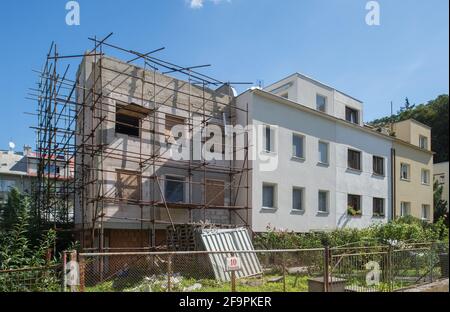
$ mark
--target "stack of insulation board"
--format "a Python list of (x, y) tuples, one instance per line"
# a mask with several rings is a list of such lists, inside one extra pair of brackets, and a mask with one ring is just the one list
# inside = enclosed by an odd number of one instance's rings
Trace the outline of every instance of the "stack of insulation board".
[[(237, 228), (235, 229), (203, 229), (200, 235), (202, 242), (206, 251), (219, 252), (223, 251), (226, 253), (212, 253), (208, 255), (212, 269), (216, 279), (225, 282), (230, 281), (231, 277), (231, 273), (226, 271), (226, 259), (234, 255), (240, 258), (240, 270), (236, 271), (236, 278), (243, 278), (262, 274), (262, 270), (260, 262), (255, 252), (252, 252), (254, 248), (250, 238), (248, 232), (245, 228)], [(249, 251), (251, 252), (240, 253), (233, 253), (237, 251)]]

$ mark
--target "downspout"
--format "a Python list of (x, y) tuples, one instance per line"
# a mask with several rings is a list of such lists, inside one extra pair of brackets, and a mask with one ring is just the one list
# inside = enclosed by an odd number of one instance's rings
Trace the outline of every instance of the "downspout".
[(396, 153), (395, 148), (391, 148), (391, 203), (392, 211), (391, 220), (395, 220), (396, 218)]

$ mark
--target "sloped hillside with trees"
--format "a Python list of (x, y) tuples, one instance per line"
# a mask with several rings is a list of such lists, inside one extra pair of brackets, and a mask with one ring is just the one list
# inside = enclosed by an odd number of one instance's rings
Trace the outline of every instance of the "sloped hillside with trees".
[(449, 118), (449, 95), (439, 95), (436, 99), (432, 100), (425, 104), (415, 105), (411, 105), (408, 98), (406, 98), (404, 106), (394, 115), (377, 119), (369, 123), (370, 125), (377, 126), (382, 126), (394, 122), (405, 120), (412, 118), (432, 128), (432, 149), (436, 154), (434, 158), (434, 162), (437, 163), (449, 160), (449, 126), (448, 122)]

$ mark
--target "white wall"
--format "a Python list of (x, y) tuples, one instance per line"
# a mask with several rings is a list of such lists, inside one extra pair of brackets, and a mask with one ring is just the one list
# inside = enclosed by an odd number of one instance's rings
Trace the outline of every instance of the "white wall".
[(289, 89), (289, 100), (290, 100), (313, 109), (316, 109), (316, 96), (319, 95), (326, 97), (326, 113), (341, 119), (346, 119), (345, 110), (346, 106), (355, 109), (359, 111), (359, 124), (363, 126), (363, 106), (361, 102), (335, 89), (306, 76), (299, 74), (293, 74), (272, 85), (271, 85), (264, 89), (269, 92), (276, 92), (277, 96), (285, 92), (277, 90), (290, 82), (291, 86)]
[[(329, 230), (339, 227), (365, 227), (374, 222), (383, 222), (388, 219), (372, 219), (372, 196), (385, 198), (387, 216), (389, 207), (389, 158), (391, 146), (390, 141), (341, 122), (300, 109), (290, 105), (282, 104), (248, 91), (237, 98), (238, 106), (245, 102), (250, 104), (250, 120), (256, 125), (270, 124), (278, 125), (276, 148), (273, 158), (278, 157), (278, 166), (275, 171), (261, 172), (261, 161), (258, 156), (252, 163), (252, 227), (255, 232), (265, 231), (267, 226), (299, 232), (315, 230)], [(347, 163), (347, 146), (363, 150), (363, 171), (359, 174), (346, 173)], [(262, 186), (264, 182), (277, 184), (277, 207), (273, 210), (262, 208)], [(363, 195), (363, 216), (355, 218), (347, 217), (347, 192)], [(292, 159), (292, 131), (305, 135), (305, 159), (301, 161)], [(300, 213), (292, 210), (292, 187), (304, 187), (305, 212)], [(372, 153), (386, 158), (385, 165), (386, 178), (376, 178), (372, 176)], [(328, 141), (329, 145), (329, 166), (318, 165), (318, 140)], [(318, 190), (329, 190), (329, 212), (325, 214), (318, 213)], [(256, 147), (260, 156), (260, 148)]]

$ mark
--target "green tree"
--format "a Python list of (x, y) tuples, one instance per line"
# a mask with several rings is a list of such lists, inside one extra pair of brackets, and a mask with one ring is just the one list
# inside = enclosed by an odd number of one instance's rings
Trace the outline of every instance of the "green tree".
[(441, 219), (444, 219), (444, 222), (448, 225), (449, 224), (448, 219), (447, 207), (448, 205), (447, 201), (443, 200), (442, 198), (443, 186), (439, 185), (438, 181), (434, 181), (434, 191), (433, 195), (434, 207), (434, 221), (437, 222)]

